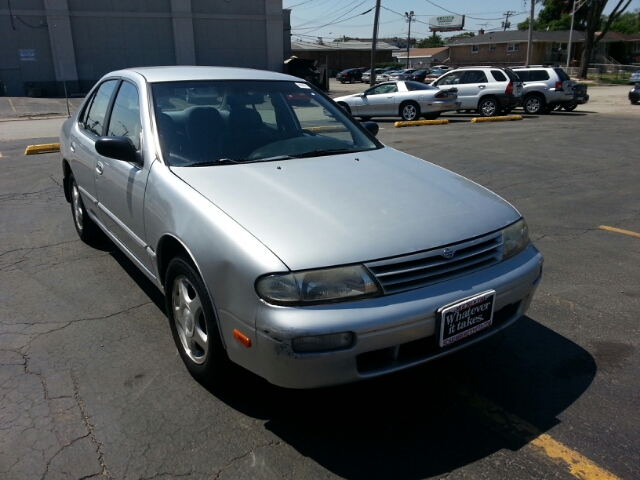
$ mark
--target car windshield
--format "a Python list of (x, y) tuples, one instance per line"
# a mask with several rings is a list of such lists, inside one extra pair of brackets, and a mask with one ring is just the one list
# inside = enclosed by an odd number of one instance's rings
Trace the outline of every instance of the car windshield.
[(164, 160), (171, 166), (194, 166), (225, 165), (252, 162), (329, 155), (383, 148), (380, 144), (340, 108), (307, 83), (291, 81), (189, 81), (158, 83), (152, 85), (153, 100), (158, 136)]

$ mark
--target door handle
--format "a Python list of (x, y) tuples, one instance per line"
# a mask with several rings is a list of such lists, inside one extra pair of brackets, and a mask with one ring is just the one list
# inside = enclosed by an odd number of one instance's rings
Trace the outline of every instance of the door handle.
[(479, 85), (479, 87), (477, 88), (484, 89), (487, 87), (485, 85)]
[(103, 162), (98, 161), (95, 168), (96, 172), (98, 175), (102, 175), (104, 171), (104, 167), (102, 163)]
[(75, 153), (76, 147), (76, 146), (75, 142), (71, 142), (70, 144), (70, 148), (71, 152)]

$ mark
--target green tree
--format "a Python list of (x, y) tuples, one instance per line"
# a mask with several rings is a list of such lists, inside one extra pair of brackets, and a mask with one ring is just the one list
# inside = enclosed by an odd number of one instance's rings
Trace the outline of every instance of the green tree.
[(440, 47), (444, 46), (444, 42), (441, 36), (434, 32), (433, 32), (432, 36), (423, 39), (416, 43), (416, 48), (433, 48)]
[[(609, 0), (588, 0), (584, 7), (588, 13), (586, 27), (586, 35), (584, 49), (582, 56), (578, 77), (581, 79), (586, 79), (590, 60), (598, 42), (606, 35), (612, 23), (618, 19), (630, 4), (632, 0), (619, 0), (611, 13), (606, 19), (606, 21), (602, 22), (602, 13)], [(596, 32), (602, 24), (600, 33), (596, 36)]]
[[(538, 31), (553, 30), (569, 30), (571, 25), (571, 13), (574, 4), (573, 0), (566, 1), (560, 0), (543, 0), (542, 7), (534, 21), (534, 30)], [(583, 31), (586, 27), (587, 8), (582, 8), (575, 14), (574, 29)], [(529, 26), (529, 18), (517, 25), (518, 30), (528, 30)]]
[[(623, 13), (619, 16), (617, 20), (613, 21), (610, 27), (610, 30), (616, 32), (626, 34), (631, 34), (640, 33), (640, 9), (637, 9), (633, 12), (627, 12)], [(605, 16), (602, 19), (606, 21), (609, 17)]]

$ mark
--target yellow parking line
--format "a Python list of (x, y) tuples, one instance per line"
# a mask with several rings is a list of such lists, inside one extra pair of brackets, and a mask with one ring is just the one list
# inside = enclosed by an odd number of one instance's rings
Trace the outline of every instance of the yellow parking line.
[(16, 112), (16, 110), (13, 104), (11, 99), (9, 98), (7, 99), (14, 113)]
[(472, 392), (459, 383), (454, 382), (455, 387), (458, 395), (466, 400), (468, 404), (497, 425), (500, 433), (522, 440), (535, 447), (537, 451), (554, 460), (558, 460), (565, 464), (569, 473), (581, 480), (619, 480), (619, 478), (600, 467), (595, 463), (544, 433), (531, 424), (504, 410), (486, 398)]
[(613, 232), (618, 233), (624, 234), (640, 238), (640, 233), (638, 233), (626, 230), (620, 229), (613, 227), (601, 225), (599, 228), (600, 229)]

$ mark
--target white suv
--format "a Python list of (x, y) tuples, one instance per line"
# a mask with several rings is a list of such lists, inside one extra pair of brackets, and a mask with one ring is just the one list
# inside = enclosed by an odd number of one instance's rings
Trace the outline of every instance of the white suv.
[(579, 84), (571, 80), (564, 70), (558, 67), (544, 66), (531, 66), (527, 67), (514, 67), (513, 71), (519, 76), (523, 83), (522, 107), (526, 113), (531, 114), (544, 113), (560, 107), (572, 111), (578, 104), (586, 103), (589, 98), (584, 88), (578, 91)]
[(457, 88), (458, 99), (461, 103), (460, 110), (471, 110), (478, 111), (480, 115), (488, 117), (498, 115), (502, 112), (507, 113), (520, 103), (522, 92), (522, 83), (517, 76), (510, 69), (497, 67), (466, 67), (453, 70), (443, 75), (433, 82), (432, 85), (442, 89), (448, 89), (453, 86)]

